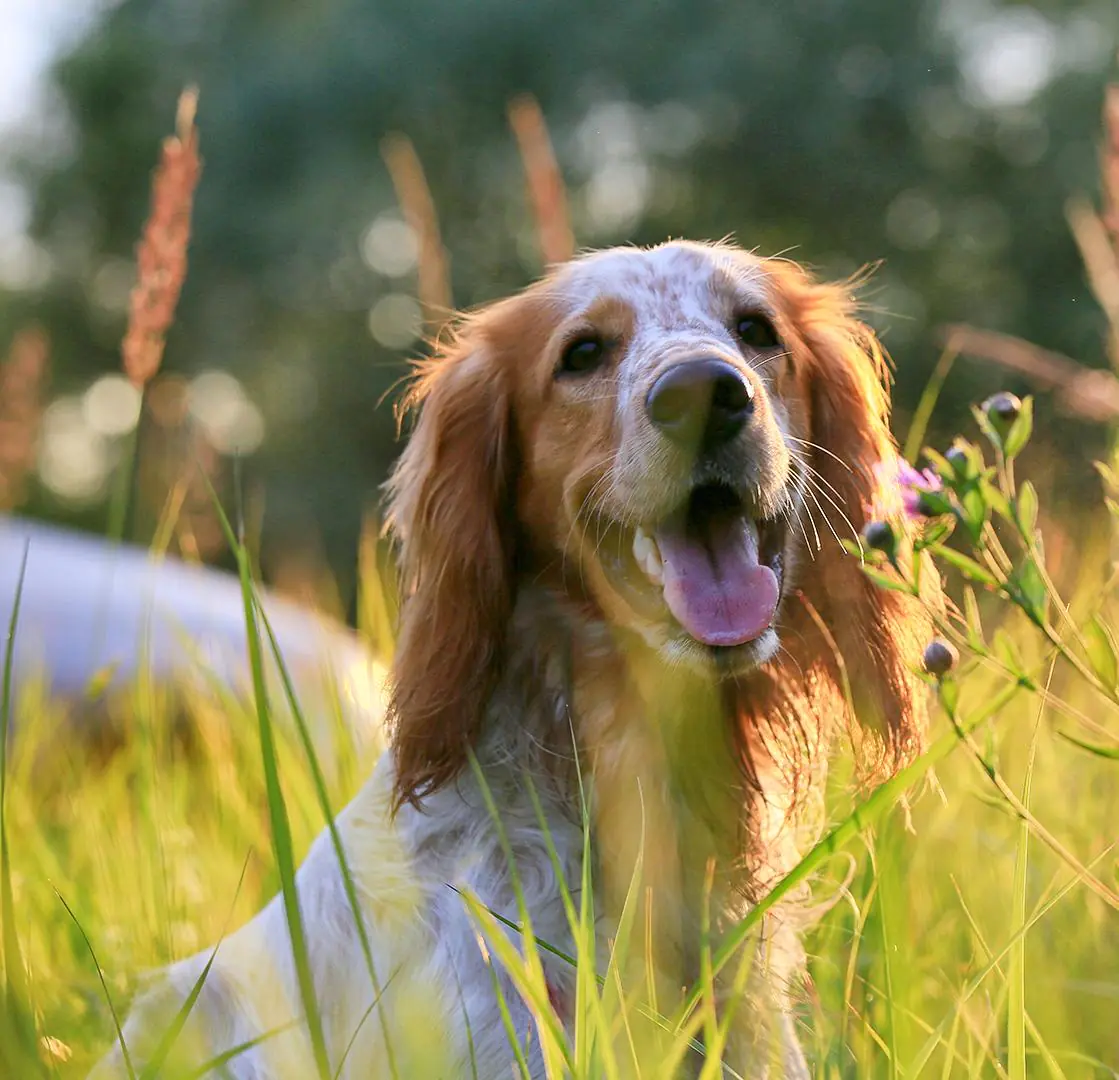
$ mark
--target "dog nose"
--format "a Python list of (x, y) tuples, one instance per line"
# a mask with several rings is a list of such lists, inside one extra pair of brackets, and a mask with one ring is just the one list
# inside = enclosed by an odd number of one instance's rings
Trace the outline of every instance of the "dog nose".
[(653, 424), (674, 442), (711, 450), (728, 442), (742, 430), (754, 408), (754, 392), (750, 383), (731, 363), (715, 358), (701, 358), (676, 364), (658, 378), (646, 397), (646, 411)]

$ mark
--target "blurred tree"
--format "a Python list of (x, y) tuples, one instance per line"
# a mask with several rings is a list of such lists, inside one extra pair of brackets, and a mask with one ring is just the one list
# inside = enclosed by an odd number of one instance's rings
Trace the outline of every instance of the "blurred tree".
[[(81, 389), (97, 374), (118, 369), (131, 253), (147, 208), (148, 178), (183, 85), (197, 82), (204, 176), (197, 198), (189, 278), (166, 351), (166, 368), (187, 375), (213, 368), (233, 371), (262, 410), (267, 436), (252, 465), (266, 487), (268, 535), (278, 542), (314, 523), (344, 583), (351, 570), (359, 517), (395, 452), (391, 409), (378, 403), (414, 350), (414, 265), (378, 148), (387, 132), (411, 136), (428, 173), (451, 260), (455, 301), (467, 306), (515, 289), (539, 269), (515, 146), (506, 126), (506, 103), (519, 92), (533, 92), (542, 104), (571, 193), (575, 232), (580, 244), (736, 235), (745, 245), (789, 253), (836, 275), (885, 259), (867, 295), (899, 368), (898, 408), (910, 410), (937, 356), (936, 324), (963, 320), (1022, 336), (1098, 365), (1103, 329), (1062, 216), (1067, 196), (1097, 187), (1095, 146), (1103, 81), (1118, 38), (1111, 0), (1014, 4), (986, 0), (729, 2), (712, 0), (611, 4), (581, 0), (384, 0), (375, 6), (362, 0), (122, 0), (57, 68), (56, 81), (71, 118), (70, 152), (23, 162), (34, 197), (33, 235), (52, 259), (46, 284), (0, 296), (0, 331), (33, 317), (52, 333), (56, 389)], [(959, 421), (965, 402), (1007, 380), (981, 369), (960, 367), (949, 386), (944, 422)], [(41, 493), (37, 512), (64, 514)]]

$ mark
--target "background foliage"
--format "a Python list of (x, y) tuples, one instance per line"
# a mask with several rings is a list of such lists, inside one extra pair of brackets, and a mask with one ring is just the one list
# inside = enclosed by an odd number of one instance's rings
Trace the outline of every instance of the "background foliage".
[[(349, 604), (359, 517), (396, 451), (391, 410), (380, 402), (415, 351), (414, 262), (380, 150), (386, 134), (404, 131), (415, 143), (438, 207), (458, 305), (472, 305), (515, 289), (541, 269), (519, 161), (506, 121), (506, 104), (522, 91), (539, 98), (570, 190), (575, 233), (581, 245), (732, 234), (766, 252), (786, 251), (836, 276), (884, 260), (865, 295), (899, 366), (897, 400), (902, 417), (911, 410), (938, 354), (941, 324), (962, 321), (1023, 336), (1094, 366), (1102, 362), (1103, 320), (1090, 299), (1062, 211), (1069, 196), (1096, 190), (1100, 89), (1113, 58), (1119, 15), (1109, 0), (1020, 4), (970, 0), (746, 2), (691, 0), (648, 4), (418, 0), (320, 0), (313, 5), (261, 0), (122, 0), (56, 68), (60, 114), (39, 142), (9, 148), (7, 158), (33, 192), (32, 259), (0, 292), (0, 342), (34, 318), (51, 334), (54, 393), (80, 393), (99, 375), (118, 370), (134, 245), (147, 208), (148, 175), (184, 84), (198, 84), (203, 177), (197, 195), (190, 273), (164, 366), (167, 373), (232, 372), (262, 414), (264, 439), (251, 464), (265, 491), (267, 556), (318, 529)], [(108, 486), (93, 479), (77, 497), (34, 487), (30, 511), (101, 525)], [(965, 417), (964, 405), (1006, 380), (978, 365), (960, 365), (946, 389), (941, 415), (946, 429)], [(1048, 452), (1095, 438), (1042, 404), (1042, 446)], [(1088, 483), (1091, 470), (1076, 463), (1073, 484)]]

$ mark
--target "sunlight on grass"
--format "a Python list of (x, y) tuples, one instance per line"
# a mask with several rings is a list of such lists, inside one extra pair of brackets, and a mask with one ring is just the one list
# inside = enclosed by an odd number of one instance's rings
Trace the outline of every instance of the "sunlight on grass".
[[(374, 762), (358, 759), (326, 771), (315, 761), (303, 716), (273, 724), (266, 694), (254, 702), (173, 701), (166, 693), (135, 695), (118, 706), (150, 737), (132, 740), (106, 760), (88, 752), (76, 719), (27, 690), (12, 703), (13, 740), (5, 763), (3, 828), (8, 850), (0, 880), (12, 906), (4, 905), (4, 1076), (83, 1076), (115, 1030), (106, 993), (120, 1013), (145, 970), (213, 945), (281, 891), (330, 810), (341, 807)], [(942, 730), (929, 755), (900, 781), (859, 799), (844, 768), (830, 784), (833, 831), (809, 861), (815, 898), (831, 905), (809, 937), (811, 984), (800, 1009), (804, 1039), (819, 1077), (892, 1076), (1104, 1075), (1114, 1064), (1114, 1017), (1119, 1004), (1114, 913), (1051, 848), (1031, 840), (1028, 863), (1023, 856), (1028, 826), (992, 789), (989, 776), (960, 746), (957, 733)], [(1038, 715), (1037, 694), (1009, 683), (997, 666), (971, 662), (959, 676), (958, 724), (976, 736), (983, 760), (1014, 788), (1045, 828), (1104, 881), (1115, 881), (1119, 790), (1110, 756), (1088, 753), (1061, 736), (1078, 712), (1107, 725), (1111, 712), (1066, 664), (1055, 668), (1050, 693), (1063, 704)], [(618, 1035), (647, 1017), (628, 1017), (611, 974), (584, 962), (576, 1029), (570, 1043), (551, 1012), (531, 937), (531, 911), (513, 935), (471, 897), (464, 897), (493, 955), (537, 1010), (554, 1076), (630, 1076), (640, 1050), (617, 1062)], [(1024, 615), (1004, 616), (1005, 644), (1025, 670), (1039, 670), (1048, 653)], [(912, 833), (894, 803), (935, 760), (944, 797), (926, 790), (912, 806)], [(628, 925), (615, 955), (641, 948), (640, 885), (633, 883)], [(185, 707), (193, 724), (188, 743), (167, 738), (172, 707)], [(272, 642), (246, 577), (246, 610), (256, 618), (262, 657)], [(291, 848), (277, 857), (277, 813), (286, 813)], [(424, 1029), (424, 1061), (439, 1075), (437, 1041)], [(586, 928), (594, 913), (568, 897), (570, 919)], [(711, 1021), (700, 1001), (686, 1040)], [(1082, 583), (1076, 593), (1098, 606), (1098, 594)], [(1000, 611), (987, 604), (983, 612), (989, 630)], [(589, 933), (574, 935), (588, 955)]]

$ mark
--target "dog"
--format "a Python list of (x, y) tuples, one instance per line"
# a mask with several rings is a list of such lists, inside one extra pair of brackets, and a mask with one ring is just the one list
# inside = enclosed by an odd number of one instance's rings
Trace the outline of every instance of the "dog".
[[(924, 599), (875, 587), (840, 540), (857, 539), (870, 517), (897, 511), (886, 358), (844, 284), (824, 283), (790, 260), (762, 258), (725, 243), (674, 242), (586, 254), (556, 268), (521, 293), (471, 313), (419, 368), (403, 405), (419, 417), (387, 485), (387, 525), (398, 547), (403, 601), (388, 704), (389, 746), (364, 787), (311, 848), (295, 879), (319, 1021), (306, 1021), (282, 896), (210, 951), (171, 966), (135, 1005), (123, 1033), (135, 1065), (149, 1058), (205, 971), (206, 977), (175, 1043), (200, 1060), (225, 1053), (225, 1074), (241, 1080), (317, 1075), (491, 1077), (552, 1075), (536, 1024), (572, 1029), (585, 996), (570, 961), (590, 885), (594, 949), (651, 1037), (626, 1036), (622, 1075), (664, 1062), (666, 1021), (701, 981), (715, 1026), (699, 1027), (675, 1068), (692, 1075), (717, 1041), (726, 1076), (809, 1076), (795, 1028), (800, 932), (810, 906), (802, 888), (768, 913), (747, 960), (710, 972), (711, 950), (795, 864), (818, 833), (828, 748), (845, 731), (866, 776), (884, 775), (919, 753), (928, 716), (921, 661), (939, 585), (930, 567), (921, 577)], [(533, 993), (507, 956), (511, 947), (540, 978)], [(121, 1067), (115, 1050), (99, 1076)]]

